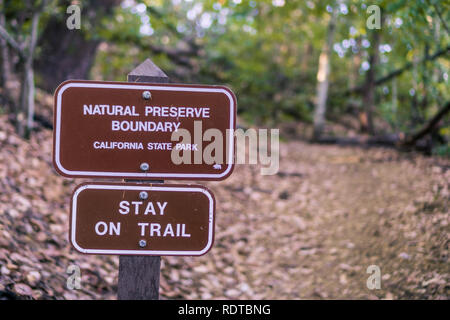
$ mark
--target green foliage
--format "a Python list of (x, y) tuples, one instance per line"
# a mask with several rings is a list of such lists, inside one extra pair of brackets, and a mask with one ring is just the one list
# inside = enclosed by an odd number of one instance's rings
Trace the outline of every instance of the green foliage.
[[(327, 27), (331, 8), (335, 7), (340, 10), (333, 49), (330, 79), (329, 112), (336, 115), (347, 110), (347, 101), (339, 97), (340, 93), (354, 86), (361, 85), (364, 81), (368, 56), (371, 50), (380, 50), (380, 62), (376, 68), (377, 78), (381, 77), (406, 64), (414, 62), (414, 66), (397, 79), (397, 95), (392, 97), (392, 86), (390, 82), (377, 89), (378, 114), (393, 128), (409, 131), (421, 125), (448, 98), (448, 60), (444, 58), (417, 64), (417, 61), (448, 45), (448, 35), (438, 14), (444, 17), (449, 16), (446, 6), (438, 1), (425, 0), (414, 2), (401, 0), (391, 1), (255, 1), (136, 1), (135, 5), (117, 7), (113, 19), (107, 19), (98, 33), (108, 44), (107, 49), (99, 52), (95, 65), (100, 72), (94, 72), (106, 79), (118, 80), (145, 57), (149, 56), (176, 81), (229, 85), (237, 93), (239, 104), (239, 113), (247, 120), (258, 123), (273, 123), (290, 119), (311, 120), (316, 90), (316, 77), (319, 54), (326, 38)], [(374, 4), (379, 5), (382, 11), (382, 29), (377, 31), (366, 29), (367, 7)], [(382, 32), (380, 48), (372, 48), (369, 36), (370, 32)], [(189, 66), (181, 65), (166, 52), (178, 52), (189, 61)], [(425, 109), (417, 111), (413, 105), (426, 101)], [(144, 24), (151, 28), (151, 34), (141, 32)], [(200, 48), (192, 56), (188, 52), (193, 46)]]
[[(448, 87), (449, 53), (437, 59), (426, 59), (449, 45), (448, 23), (450, 16), (447, 3), (437, 0), (406, 1), (402, 0), (342, 0), (338, 1), (236, 0), (173, 0), (169, 1), (127, 0), (116, 6), (112, 15), (104, 15), (100, 23), (93, 24), (82, 10), (82, 32), (85, 37), (101, 41), (91, 73), (92, 78), (107, 80), (125, 80), (125, 75), (145, 58), (150, 57), (176, 82), (229, 85), (238, 95), (239, 113), (243, 118), (256, 123), (272, 123), (289, 120), (311, 121), (316, 92), (318, 61), (326, 39), (331, 9), (339, 10), (332, 51), (328, 111), (335, 116), (348, 110), (350, 104), (362, 108), (361, 95), (353, 95), (351, 99), (340, 96), (344, 91), (364, 84), (369, 54), (375, 50), (379, 50), (380, 61), (375, 67), (377, 79), (407, 65), (412, 65), (396, 79), (397, 90), (394, 97), (392, 79), (376, 89), (377, 115), (393, 128), (408, 131), (416, 130), (450, 98)], [(33, 6), (31, 2), (6, 0), (6, 15), (11, 23), (10, 31), (16, 34), (26, 34)], [(373, 4), (381, 7), (382, 25), (381, 30), (368, 30), (366, 24), (369, 14), (366, 9)], [(64, 23), (67, 1), (51, 1), (43, 18), (43, 26), (50, 16), (56, 16)], [(370, 42), (373, 32), (381, 32), (380, 48), (374, 48)]]
[(433, 155), (435, 155), (443, 157), (450, 158), (450, 146), (447, 142), (447, 144), (439, 145), (435, 147), (434, 147), (432, 151)]

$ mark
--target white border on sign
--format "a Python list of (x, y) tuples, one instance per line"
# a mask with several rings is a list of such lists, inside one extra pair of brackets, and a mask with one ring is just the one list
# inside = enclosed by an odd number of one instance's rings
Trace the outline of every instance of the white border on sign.
[[(214, 214), (214, 201), (209, 191), (205, 189), (197, 187), (180, 187), (146, 186), (139, 186), (135, 185), (131, 186), (123, 185), (101, 185), (89, 184), (87, 185), (83, 185), (75, 191), (72, 200), (71, 234), (70, 239), (72, 244), (79, 252), (87, 254), (102, 254), (125, 255), (173, 255), (196, 256), (202, 255), (208, 251), (211, 247), (213, 242)], [(146, 250), (122, 250), (100, 249), (86, 249), (81, 247), (76, 241), (76, 228), (77, 206), (77, 198), (80, 193), (86, 189), (115, 190), (127, 190), (150, 191), (164, 191), (195, 192), (200, 192), (207, 196), (209, 200), (209, 218), (208, 243), (201, 251), (168, 251)]]
[[(88, 83), (79, 83), (76, 82), (63, 85), (59, 90), (57, 95), (56, 116), (55, 152), (55, 163), (60, 171), (70, 176), (122, 177), (163, 178), (220, 178), (226, 176), (230, 171), (233, 164), (234, 144), (233, 140), (234, 116), (235, 103), (229, 92), (221, 88), (208, 88), (186, 87), (140, 85), (110, 84)], [(120, 172), (85, 171), (73, 171), (65, 169), (60, 162), (60, 142), (61, 120), (61, 111), (62, 95), (64, 91), (71, 87), (104, 88), (125, 89), (148, 90), (175, 91), (200, 92), (220, 92), (225, 94), (228, 98), (230, 102), (230, 121), (228, 137), (229, 144), (228, 161), (227, 169), (223, 172), (218, 174), (211, 174), (155, 173)]]

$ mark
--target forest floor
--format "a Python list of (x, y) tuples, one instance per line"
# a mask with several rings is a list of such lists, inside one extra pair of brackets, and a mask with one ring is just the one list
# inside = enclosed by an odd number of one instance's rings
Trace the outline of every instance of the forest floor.
[[(281, 143), (280, 171), (274, 176), (261, 176), (259, 166), (237, 165), (234, 173), (226, 181), (202, 183), (214, 192), (217, 203), (215, 243), (210, 252), (201, 257), (162, 257), (160, 296), (164, 299), (448, 299), (450, 274), (449, 253), (449, 201), (450, 161), (440, 158), (427, 157), (414, 153), (400, 153), (396, 150), (379, 148), (367, 149), (348, 147), (314, 145), (297, 141)], [(52, 133), (49, 129), (37, 132), (28, 143), (16, 135), (4, 116), (0, 116), (0, 299), (116, 299), (119, 257), (83, 255), (73, 250), (68, 241), (70, 196), (75, 186), (85, 180), (64, 178), (56, 174), (51, 163)], [(81, 271), (81, 288), (77, 290), (66, 289), (69, 265), (78, 265)], [(378, 266), (381, 273), (381, 289), (369, 289), (367, 268), (372, 265)]]

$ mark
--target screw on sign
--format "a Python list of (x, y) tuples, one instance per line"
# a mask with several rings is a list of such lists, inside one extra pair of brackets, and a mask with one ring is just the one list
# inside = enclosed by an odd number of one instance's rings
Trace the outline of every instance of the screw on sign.
[(143, 191), (139, 193), (139, 198), (143, 200), (146, 200), (148, 197), (148, 193), (145, 191)]
[[(218, 86), (182, 85), (167, 84), (170, 79), (148, 58), (128, 75), (128, 83), (89, 81), (66, 81), (59, 86), (55, 93), (53, 163), (57, 172), (66, 177), (91, 177), (128, 179), (140, 179), (134, 183), (86, 183), (77, 187), (73, 193), (71, 209), (70, 238), (72, 246), (80, 252), (88, 254), (120, 254), (118, 292), (119, 299), (159, 299), (160, 255), (201, 255), (206, 253), (213, 245), (215, 204), (214, 196), (206, 188), (196, 185), (164, 185), (162, 180), (148, 180), (157, 179), (224, 180), (232, 173), (234, 166), (234, 132), (236, 124), (236, 98), (229, 88)], [(224, 155), (224, 161), (211, 163), (202, 162), (204, 143), (201, 136), (195, 136), (199, 122), (202, 130), (214, 129), (221, 133), (224, 141), (218, 148), (218, 152)], [(184, 128), (198, 142), (188, 146), (180, 143), (176, 144), (194, 153), (195, 162), (178, 164), (172, 161), (171, 152), (173, 148), (172, 133)]]
[(151, 99), (151, 93), (148, 91), (144, 91), (142, 95), (145, 100), (147, 100)]

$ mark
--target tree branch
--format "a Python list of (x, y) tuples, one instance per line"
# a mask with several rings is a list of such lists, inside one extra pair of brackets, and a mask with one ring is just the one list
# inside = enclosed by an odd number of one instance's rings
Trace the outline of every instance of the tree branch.
[(25, 57), (25, 55), (23, 45), (16, 42), (12, 36), (10, 36), (6, 29), (1, 25), (0, 26), (0, 36), (7, 41), (7, 42), (12, 48), (16, 50), (19, 55), (23, 58)]
[(31, 33), (28, 48), (28, 56), (32, 56), (34, 52), (34, 50), (36, 46), (38, 35), (38, 28), (39, 20), (41, 12), (39, 11), (33, 14), (32, 20)]
[(433, 6), (440, 20), (443, 25), (445, 30), (446, 30), (447, 34), (449, 34), (449, 29), (444, 19), (443, 19), (440, 11), (435, 2), (433, 5)]
[[(187, 52), (174, 49), (166, 48), (159, 46), (148, 44), (148, 49), (154, 53), (155, 54), (164, 54), (173, 62), (181, 66), (192, 67), (192, 64), (190, 60), (190, 59), (186, 56), (190, 54)], [(145, 45), (142, 46), (145, 47)]]
[(190, 47), (187, 49), (181, 49), (169, 48), (161, 46), (155, 45), (137, 36), (127, 36), (125, 37), (116, 35), (112, 35), (108, 40), (115, 43), (127, 44), (128, 45), (131, 43), (137, 46), (142, 49), (146, 49), (150, 51), (155, 54), (164, 54), (174, 63), (178, 65), (187, 67), (192, 68), (192, 63), (189, 57), (193, 57), (198, 56), (198, 49), (192, 47), (190, 42), (186, 41)]
[[(375, 85), (379, 85), (384, 83), (400, 75), (404, 72), (408, 70), (413, 67), (413, 63), (408, 61), (404, 66), (400, 68), (395, 70), (387, 75), (380, 78), (375, 81)], [(450, 50), (450, 45), (445, 48), (440, 50), (439, 50), (432, 55), (427, 57), (422, 58), (418, 63), (422, 63), (427, 61), (431, 61), (449, 52)], [(357, 86), (359, 87), (352, 88), (344, 92), (343, 95), (346, 96), (356, 93), (357, 94), (362, 93), (365, 87), (364, 85)]]
[(418, 131), (412, 135), (406, 138), (402, 145), (408, 146), (412, 145), (418, 140), (422, 138), (432, 130), (439, 122), (450, 110), (450, 101), (448, 101), (436, 114), (433, 118), (430, 119), (426, 125), (425, 125)]

